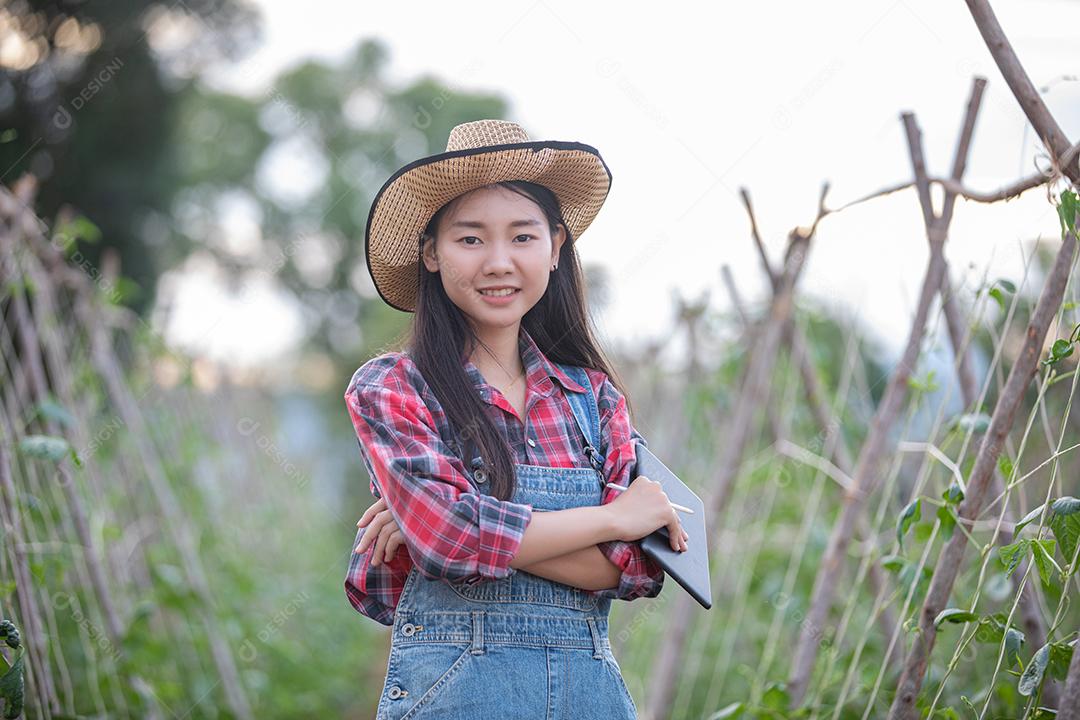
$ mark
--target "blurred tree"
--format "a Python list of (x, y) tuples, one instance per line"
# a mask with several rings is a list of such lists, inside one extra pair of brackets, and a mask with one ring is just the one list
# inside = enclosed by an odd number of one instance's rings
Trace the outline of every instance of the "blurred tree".
[[(173, 197), (179, 189), (176, 165), (179, 154), (172, 140), (180, 100), (175, 83), (199, 71), (207, 63), (236, 57), (257, 38), (257, 16), (251, 8), (235, 0), (191, 0), (170, 3), (133, 0), (120, 3), (89, 3), (84, 0), (13, 1), (0, 5), (0, 181), (10, 184), (26, 171), (34, 174), (42, 183), (37, 210), (42, 217), (51, 218), (62, 204), (69, 204), (92, 220), (103, 233), (100, 245), (79, 247), (86, 260), (96, 266), (103, 248), (114, 247), (121, 255), (123, 274), (148, 291), (127, 300), (140, 310), (150, 302), (154, 281), (160, 269), (146, 245), (148, 220), (169, 213)], [(168, 57), (153, 48), (180, 34), (193, 38)]]
[(157, 277), (197, 252), (212, 259), (236, 292), (253, 280), (270, 277), (301, 303), (308, 350), (352, 355), (395, 338), (408, 318), (378, 301), (364, 265), (363, 236), (370, 202), (388, 176), (405, 163), (441, 150), (452, 126), (474, 119), (506, 117), (507, 104), (500, 96), (465, 94), (425, 75), (401, 88), (389, 87), (383, 76), (389, 53), (378, 40), (365, 40), (338, 66), (310, 60), (287, 70), (250, 97), (214, 90), (200, 78), (210, 66), (236, 60), (258, 37), (257, 15), (237, 0), (187, 0), (176, 3), (13, 2), (0, 9), (0, 117), (6, 130), (0, 136), (0, 180), (10, 183), (27, 170), (43, 180), (39, 214), (51, 218), (62, 204), (69, 203), (101, 229), (101, 240), (80, 244), (81, 254), (96, 268), (106, 247), (119, 252), (122, 273), (143, 291), (123, 300), (142, 313), (153, 303)]

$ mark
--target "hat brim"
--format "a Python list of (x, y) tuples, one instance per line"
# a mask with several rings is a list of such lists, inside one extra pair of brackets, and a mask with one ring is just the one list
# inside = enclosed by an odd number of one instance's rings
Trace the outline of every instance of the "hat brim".
[(610, 191), (612, 174), (597, 149), (587, 144), (565, 141), (533, 141), (446, 152), (419, 159), (402, 167), (387, 180), (376, 195), (369, 212), (365, 230), (365, 261), (379, 296), (393, 308), (406, 312), (414, 312), (417, 291), (420, 234), (438, 209), (457, 196), (486, 185), (507, 180), (524, 180), (547, 186), (557, 196), (566, 226), (576, 240), (595, 218)]

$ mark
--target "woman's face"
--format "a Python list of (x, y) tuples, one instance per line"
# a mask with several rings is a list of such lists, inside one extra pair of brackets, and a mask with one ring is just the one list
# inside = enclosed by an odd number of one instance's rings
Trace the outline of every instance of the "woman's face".
[[(439, 271), (445, 293), (473, 323), (477, 330), (515, 326), (527, 311), (537, 303), (547, 289), (552, 265), (556, 263), (565, 235), (565, 229), (560, 225), (553, 237), (542, 209), (528, 198), (502, 186), (485, 186), (458, 197), (456, 204), (441, 218), (435, 242), (425, 243), (422, 260), (429, 271)], [(514, 289), (508, 297), (488, 297), (480, 291), (501, 287)]]

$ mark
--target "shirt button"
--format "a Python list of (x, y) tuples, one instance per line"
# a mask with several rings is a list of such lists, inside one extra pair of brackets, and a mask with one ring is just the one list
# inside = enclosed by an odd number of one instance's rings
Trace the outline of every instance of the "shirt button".
[(410, 623), (405, 623), (401, 628), (401, 634), (407, 637), (412, 636), (415, 632), (415, 626)]
[(402, 690), (397, 686), (392, 686), (388, 692), (388, 697), (395, 700), (402, 696)]
[(536, 443), (534, 439), (528, 437), (527, 442), (530, 447), (534, 448), (536, 447)]
[(477, 483), (485, 483), (487, 480), (487, 473), (484, 469), (475, 470), (474, 477)]

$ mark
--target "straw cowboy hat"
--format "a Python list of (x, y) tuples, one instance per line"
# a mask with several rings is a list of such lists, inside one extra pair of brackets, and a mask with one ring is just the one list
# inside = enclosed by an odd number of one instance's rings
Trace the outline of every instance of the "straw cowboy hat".
[(530, 141), (521, 125), (508, 121), (488, 119), (456, 125), (450, 133), (445, 152), (411, 162), (394, 173), (376, 195), (369, 213), (365, 234), (365, 255), (368, 269), (380, 297), (392, 307), (407, 312), (415, 311), (419, 279), (421, 233), (437, 210), (455, 197), (485, 185), (507, 180), (525, 180), (545, 186), (553, 191), (559, 202), (565, 223), (575, 240), (588, 228), (603, 204), (610, 189), (611, 173), (596, 148), (582, 143), (565, 141)]

